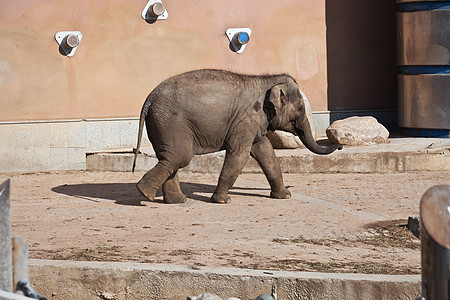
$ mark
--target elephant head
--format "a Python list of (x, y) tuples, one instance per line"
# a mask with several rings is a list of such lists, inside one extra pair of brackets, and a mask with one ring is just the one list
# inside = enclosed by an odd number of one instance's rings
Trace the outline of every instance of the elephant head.
[(269, 125), (269, 130), (281, 130), (292, 133), (298, 136), (302, 142), (308, 149), (314, 153), (322, 155), (330, 154), (337, 149), (342, 149), (341, 145), (320, 146), (315, 140), (312, 133), (310, 124), (306, 113), (304, 97), (294, 79), (289, 76), (285, 76), (283, 81), (279, 83), (276, 83), (266, 92), (265, 111), (268, 117)]

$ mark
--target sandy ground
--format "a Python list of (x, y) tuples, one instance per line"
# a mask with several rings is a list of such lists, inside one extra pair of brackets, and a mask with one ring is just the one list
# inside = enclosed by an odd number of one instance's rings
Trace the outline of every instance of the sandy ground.
[(401, 274), (420, 273), (420, 242), (406, 227), (408, 216), (418, 216), (421, 196), (429, 188), (437, 184), (450, 184), (450, 172), (425, 172), (401, 174), (285, 174), (285, 182), (293, 195), (291, 199), (277, 200), (268, 197), (270, 190), (263, 174), (241, 174), (231, 192), (232, 202), (224, 205), (209, 203), (219, 174), (181, 173), (182, 189), (189, 199), (185, 204), (169, 205), (162, 203), (161, 192), (155, 202), (146, 201), (135, 188), (135, 184), (144, 173), (92, 172), (67, 172), (20, 174), (4, 174), (11, 178), (11, 198), (13, 234), (21, 236), (30, 246), (30, 258), (113, 261), (131, 261), (188, 265), (194, 268), (198, 266), (226, 266), (275, 270)]

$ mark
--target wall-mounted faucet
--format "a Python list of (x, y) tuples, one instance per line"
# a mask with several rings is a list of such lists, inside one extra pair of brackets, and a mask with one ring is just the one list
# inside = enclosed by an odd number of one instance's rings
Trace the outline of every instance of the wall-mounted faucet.
[(77, 49), (82, 38), (82, 36), (81, 32), (77, 31), (60, 31), (55, 34), (55, 39), (58, 44), (59, 44), (60, 48), (60, 52), (68, 57), (72, 57), (75, 53)]
[(242, 53), (244, 50), (250, 39), (251, 34), (252, 32), (250, 28), (229, 28), (226, 32), (226, 34), (232, 46), (236, 53)]
[(142, 12), (141, 15), (143, 19), (149, 22), (153, 22), (157, 20), (162, 19), (162, 20), (167, 19), (168, 15), (167, 11), (164, 6), (162, 2), (159, 0), (149, 0)]

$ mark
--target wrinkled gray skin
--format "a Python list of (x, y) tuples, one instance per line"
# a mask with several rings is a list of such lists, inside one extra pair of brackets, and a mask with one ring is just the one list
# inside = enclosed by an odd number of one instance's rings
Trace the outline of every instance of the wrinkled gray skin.
[(271, 187), (271, 198), (290, 198), (290, 193), (284, 186), (281, 170), (272, 147), (266, 135), (269, 130), (283, 130), (297, 135), (309, 150), (317, 154), (328, 154), (340, 147), (339, 145), (323, 146), (318, 145), (312, 136), (309, 122), (306, 116), (304, 102), (295, 79), (287, 75), (261, 76), (247, 76), (219, 70), (199, 70), (178, 75), (163, 82), (154, 89), (146, 99), (141, 112), (137, 147), (133, 167), (133, 172), (140, 146), (144, 123), (149, 137), (159, 161), (137, 184), (138, 189), (148, 200), (153, 200), (158, 189), (162, 184), (165, 203), (181, 203), (187, 200), (180, 189), (177, 173), (179, 169), (188, 165), (194, 155), (214, 152), (225, 149), (226, 155), (217, 186), (211, 200), (216, 203), (226, 203), (230, 201), (228, 190), (232, 187), (247, 161), (249, 154), (256, 159), (264, 172)]

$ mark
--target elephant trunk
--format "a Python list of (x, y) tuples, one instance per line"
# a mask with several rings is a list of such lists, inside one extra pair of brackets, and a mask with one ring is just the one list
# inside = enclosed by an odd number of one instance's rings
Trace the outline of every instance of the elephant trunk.
[(296, 126), (295, 130), (298, 136), (307, 149), (311, 151), (316, 154), (323, 155), (329, 154), (333, 152), (337, 149), (342, 149), (342, 146), (338, 144), (327, 146), (322, 146), (317, 143), (313, 137), (310, 125), (306, 117), (303, 121), (301, 126)]

